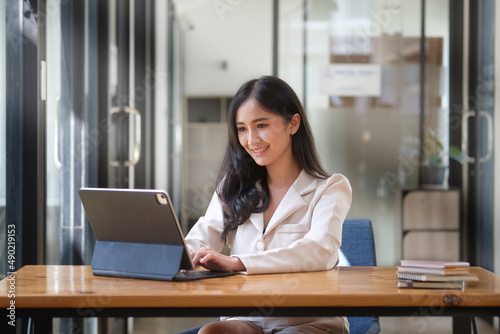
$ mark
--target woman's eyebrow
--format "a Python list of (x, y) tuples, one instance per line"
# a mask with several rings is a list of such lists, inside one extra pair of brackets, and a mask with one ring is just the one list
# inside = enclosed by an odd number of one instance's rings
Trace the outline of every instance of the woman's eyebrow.
[[(262, 118), (258, 118), (251, 121), (252, 123), (256, 123), (262, 121), (268, 120), (270, 118), (266, 117), (260, 117)], [(244, 124), (244, 122), (239, 122), (237, 121), (236, 123), (237, 125), (242, 124)]]

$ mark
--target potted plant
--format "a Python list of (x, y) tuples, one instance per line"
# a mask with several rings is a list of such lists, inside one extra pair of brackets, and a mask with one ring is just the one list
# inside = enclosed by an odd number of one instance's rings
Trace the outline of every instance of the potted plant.
[(448, 165), (447, 157), (451, 158), (462, 164), (464, 161), (464, 156), (462, 151), (456, 146), (450, 146), (447, 152), (438, 135), (432, 128), (429, 127), (425, 129), (425, 154), (423, 163), (421, 167), (421, 183), (424, 185), (441, 186), (444, 184), (444, 180), (447, 173)]

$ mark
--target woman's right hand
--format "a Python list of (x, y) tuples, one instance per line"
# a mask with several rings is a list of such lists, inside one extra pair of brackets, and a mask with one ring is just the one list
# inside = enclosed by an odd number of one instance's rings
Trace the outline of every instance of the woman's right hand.
[(246, 268), (239, 258), (235, 256), (230, 256), (224, 255), (209, 248), (202, 248), (197, 251), (192, 253), (191, 254), (192, 260), (195, 266), (198, 265), (203, 267), (209, 270), (216, 271), (245, 271)]

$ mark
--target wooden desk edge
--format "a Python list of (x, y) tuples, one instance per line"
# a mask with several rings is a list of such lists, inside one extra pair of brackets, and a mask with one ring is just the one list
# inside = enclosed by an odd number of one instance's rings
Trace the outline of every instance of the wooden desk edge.
[[(477, 267), (472, 267), (470, 272), (477, 272), (480, 277), (487, 277), (494, 281), (496, 289), (493, 294), (484, 292), (478, 293), (472, 289), (463, 291), (459, 290), (421, 291), (392, 288), (397, 279), (391, 276), (388, 284), (391, 288), (391, 296), (398, 299), (400, 303), (394, 303), (388, 306), (381, 303), (387, 295), (382, 291), (355, 295), (343, 298), (355, 304), (341, 303), (336, 303), (335, 299), (328, 296), (315, 296), (299, 293), (287, 295), (287, 304), (279, 303), (279, 293), (274, 300), (270, 296), (263, 293), (245, 296), (236, 294), (222, 298), (212, 298), (215, 294), (207, 294), (204, 303), (199, 303), (200, 295), (193, 291), (187, 291), (183, 297), (182, 302), (167, 300), (171, 297), (179, 296), (182, 291), (166, 295), (155, 296), (150, 290), (148, 295), (135, 294), (129, 295), (98, 293), (91, 291), (74, 291), (73, 294), (43, 296), (39, 293), (23, 294), (16, 292), (16, 309), (30, 308), (47, 309), (60, 307), (61, 308), (127, 308), (131, 309), (144, 308), (162, 309), (203, 308), (232, 308), (265, 307), (271, 305), (275, 308), (290, 308), (297, 307), (325, 309), (357, 307), (359, 309), (363, 307), (373, 308), (378, 307), (433, 307), (437, 308), (455, 306), (461, 307), (490, 308), (500, 308), (500, 277), (484, 269)], [(136, 287), (145, 285), (138, 280), (94, 277), (88, 266), (28, 266), (19, 270), (17, 275), (22, 277), (25, 271), (60, 270), (76, 271), (81, 274), (91, 276), (84, 278), (90, 280), (90, 286), (95, 282), (126, 283)], [(330, 272), (310, 273), (288, 274), (278, 274), (273, 278), (294, 278), (312, 275), (340, 275), (344, 272), (355, 271), (372, 271), (386, 274), (391, 271), (396, 271), (396, 267), (344, 267)], [(272, 276), (266, 275), (256, 275), (237, 278), (222, 278), (235, 280), (239, 282), (250, 282)], [(13, 299), (8, 297), (8, 293), (3, 293), (0, 297), (0, 307), (8, 307)], [(175, 283), (152, 281), (141, 281), (153, 284), (186, 284), (183, 286), (200, 287), (197, 283)], [(7, 277), (0, 282), (0, 291), (8, 292)], [(470, 302), (461, 303), (465, 297), (479, 301), (474, 304)], [(451, 296), (451, 304), (442, 302), (444, 296)], [(455, 295), (459, 303), (454, 302)], [(417, 298), (422, 299), (419, 304)], [(31, 279), (38, 280), (36, 276)], [(203, 284), (210, 284), (199, 281)]]

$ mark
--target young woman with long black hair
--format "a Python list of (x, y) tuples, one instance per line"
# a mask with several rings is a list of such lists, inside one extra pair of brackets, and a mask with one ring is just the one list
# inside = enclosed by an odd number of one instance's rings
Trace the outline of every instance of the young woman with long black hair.
[[(271, 76), (264, 76), (244, 83), (234, 97), (229, 109), (228, 120), (229, 141), (216, 184), (216, 191), (205, 214), (193, 227), (186, 238), (186, 242), (192, 254), (193, 262), (208, 269), (223, 271), (241, 271), (247, 274), (258, 274), (326, 270), (333, 268), (338, 262), (343, 222), (351, 205), (351, 188), (347, 179), (341, 174), (329, 175), (321, 165), (307, 118), (300, 101), (290, 86), (281, 79)], [(221, 321), (207, 324), (198, 333), (348, 333), (348, 323), (344, 317), (313, 318), (243, 317), (222, 317)], [(226, 243), (230, 249), (230, 255), (224, 255), (220, 253)]]

